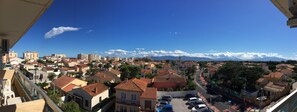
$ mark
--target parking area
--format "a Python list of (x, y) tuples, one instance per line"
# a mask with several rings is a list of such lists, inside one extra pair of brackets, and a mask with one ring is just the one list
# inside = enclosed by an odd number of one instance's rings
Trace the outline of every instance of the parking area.
[(186, 112), (184, 111), (189, 110), (190, 112), (190, 109), (188, 109), (188, 105), (186, 105), (186, 102), (188, 101), (185, 101), (181, 98), (173, 98), (171, 102), (171, 103), (173, 106), (173, 108), (174, 112)]

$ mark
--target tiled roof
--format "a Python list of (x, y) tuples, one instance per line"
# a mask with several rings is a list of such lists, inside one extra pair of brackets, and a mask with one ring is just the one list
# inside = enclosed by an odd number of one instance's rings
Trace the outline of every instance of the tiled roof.
[(143, 69), (142, 68), (141, 73), (146, 74), (151, 74), (152, 72), (152, 70), (150, 69)]
[(68, 84), (74, 80), (76, 79), (65, 75), (62, 75), (61, 77), (53, 81), (52, 84), (55, 84), (53, 85), (61, 89)]
[(83, 87), (81, 88), (89, 94), (89, 95), (94, 96), (95, 96), (105, 91), (106, 90), (108, 90), (108, 87), (103, 84), (99, 83), (93, 83), (95, 84), (91, 84)]
[(101, 71), (103, 72), (99, 72), (107, 75), (108, 75), (114, 78), (116, 82), (120, 82), (122, 80), (116, 75), (118, 74), (115, 74), (109, 71)]
[(54, 70), (54, 68), (50, 67), (45, 67), (46, 70)]
[(281, 78), (284, 74), (280, 72), (272, 72), (268, 75), (266, 75), (263, 77), (270, 78), (270, 77), (273, 78)]
[(114, 88), (124, 90), (131, 91), (138, 91), (142, 92), (146, 90), (147, 86), (148, 83), (139, 79), (133, 78), (134, 79), (129, 79), (131, 80), (121, 82), (121, 83)]
[(113, 69), (108, 70), (112, 73), (117, 75), (121, 73), (120, 71)]
[(148, 83), (151, 83), (152, 81), (152, 79), (146, 78), (141, 78), (139, 79)]
[(157, 97), (157, 88), (147, 88), (142, 94), (140, 97), (140, 98), (151, 99), (156, 99)]
[(65, 92), (71, 91), (73, 88), (77, 86), (78, 85), (72, 84), (67, 85), (65, 88), (61, 89)]
[(169, 73), (171, 74), (162, 75), (158, 75), (153, 78), (153, 82), (174, 82), (179, 83), (186, 82), (186, 79), (183, 77), (175, 73)]
[(111, 76), (101, 72), (99, 72), (96, 74), (94, 75), (100, 79), (100, 81), (104, 81), (102, 82), (106, 81), (110, 81), (114, 79), (115, 78)]

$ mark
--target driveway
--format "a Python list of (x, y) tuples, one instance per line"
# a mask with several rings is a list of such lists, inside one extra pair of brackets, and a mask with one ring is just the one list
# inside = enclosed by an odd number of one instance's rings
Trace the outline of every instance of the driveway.
[(189, 108), (188, 110), (188, 105), (186, 105), (186, 101), (185, 101), (181, 98), (173, 98), (171, 102), (170, 102), (173, 106), (173, 108), (174, 112), (189, 112), (190, 110)]

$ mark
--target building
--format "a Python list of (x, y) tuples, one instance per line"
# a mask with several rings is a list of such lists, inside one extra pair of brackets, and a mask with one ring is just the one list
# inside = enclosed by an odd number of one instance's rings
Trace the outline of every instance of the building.
[(155, 112), (157, 97), (157, 89), (155, 88), (147, 87), (148, 83), (145, 81), (139, 79), (133, 78), (134, 79), (127, 80), (121, 83), (115, 87), (116, 91), (116, 97), (115, 112), (138, 112), (142, 111), (149, 112)]
[(52, 54), (53, 57), (58, 58), (66, 58), (66, 54)]
[(100, 58), (99, 55), (95, 54), (88, 54), (88, 60), (89, 62), (96, 61), (100, 60), (101, 56)]
[(26, 60), (35, 60), (39, 59), (39, 53), (34, 51), (28, 51), (23, 53), (23, 58)]
[(174, 71), (170, 70), (158, 70), (158, 74), (153, 78), (153, 87), (158, 88), (158, 90), (163, 89), (172, 89), (180, 87), (185, 87), (187, 83), (186, 79), (183, 77), (179, 75)]
[(18, 56), (18, 54), (16, 52), (12, 51), (9, 52), (9, 53), (2, 56), (2, 63), (6, 63), (10, 61), (10, 59), (15, 58), (19, 57)]
[[(93, 81), (97, 83), (103, 83), (108, 82), (112, 83), (116, 82), (116, 78), (107, 74), (106, 74), (102, 72), (99, 72), (95, 74), (95, 75), (87, 77), (88, 82), (89, 81)], [(118, 82), (120, 82), (119, 78), (117, 81)]]
[(65, 75), (62, 76), (55, 80), (51, 83), (51, 87), (58, 89), (62, 94), (70, 91), (75, 88), (83, 87), (87, 85), (87, 82), (79, 79), (70, 77)]
[(72, 100), (76, 102), (81, 107), (89, 111), (95, 111), (95, 110), (100, 108), (100, 103), (105, 99), (109, 97), (109, 88), (103, 84), (99, 83), (95, 83), (83, 87), (74, 89), (67, 93), (66, 97), (66, 101), (72, 101)]
[(77, 58), (83, 60), (88, 60), (88, 55), (86, 54), (78, 54)]
[(264, 89), (267, 96), (268, 95), (269, 98), (274, 101), (277, 100), (282, 97), (288, 94), (289, 94), (290, 90), (290, 87), (288, 83), (282, 82), (269, 82), (268, 85), (267, 83), (265, 87), (264, 85)]

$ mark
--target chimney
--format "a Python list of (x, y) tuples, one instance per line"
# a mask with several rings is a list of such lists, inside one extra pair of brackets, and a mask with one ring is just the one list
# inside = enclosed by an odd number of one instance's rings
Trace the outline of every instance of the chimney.
[(96, 86), (92, 92), (95, 93), (96, 93), (97, 89)]

